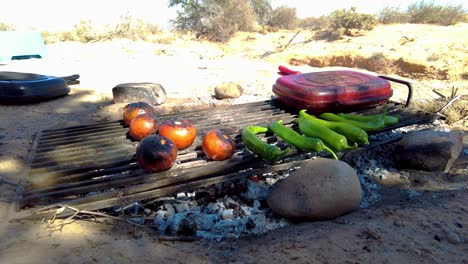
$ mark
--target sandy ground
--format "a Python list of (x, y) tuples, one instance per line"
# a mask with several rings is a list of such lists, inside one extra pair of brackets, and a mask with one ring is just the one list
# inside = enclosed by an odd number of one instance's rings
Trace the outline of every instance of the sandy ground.
[[(56, 43), (48, 46), (49, 57), (41, 60), (14, 61), (8, 65), (0, 65), (0, 71), (32, 72), (57, 76), (80, 74), (81, 84), (73, 86), (69, 96), (38, 104), (17, 106), (0, 106), (0, 176), (15, 183), (24, 168), (24, 162), (34, 134), (41, 129), (79, 125), (95, 121), (120, 119), (122, 105), (112, 103), (112, 87), (123, 82), (154, 82), (162, 84), (168, 93), (169, 102), (158, 108), (162, 111), (188, 110), (195, 107), (263, 100), (272, 97), (271, 88), (277, 77), (278, 64), (288, 65), (302, 72), (335, 69), (334, 65), (350, 67), (374, 74), (383, 73), (374, 71), (360, 60), (382, 52), (385, 73), (410, 80), (415, 85), (415, 99), (440, 100), (439, 96), (431, 91), (436, 88), (448, 93), (454, 85), (466, 93), (468, 81), (460, 76), (468, 71), (468, 24), (461, 24), (451, 27), (408, 25), (399, 25), (380, 27), (364, 36), (330, 43), (322, 41), (310, 41), (311, 32), (300, 32), (284, 52), (283, 49), (296, 32), (283, 32), (266, 35), (242, 33), (226, 45), (195, 41), (188, 37), (176, 39), (171, 44), (159, 44), (118, 40), (92, 44), (70, 43)], [(437, 183), (437, 191), (424, 191), (415, 197), (406, 197), (396, 188), (389, 188), (385, 199), (375, 207), (355, 212), (332, 221), (313, 223), (301, 223), (260, 236), (220, 242), (199, 241), (187, 243), (179, 242), (159, 242), (151, 229), (142, 229), (115, 222), (97, 223), (79, 221), (64, 227), (62, 231), (51, 232), (45, 225), (37, 222), (12, 223), (7, 221), (9, 203), (0, 201), (1, 219), (0, 263), (116, 263), (150, 262), (175, 263), (224, 263), (228, 262), (251, 263), (283, 262), (290, 261), (303, 263), (468, 263), (468, 198), (465, 170), (456, 188), (442, 176)], [(227, 101), (218, 101), (212, 98), (214, 86), (225, 81), (238, 82), (244, 89), (244, 95), (238, 99)], [(8, 199), (13, 196), (13, 188), (6, 184), (0, 184), (1, 198)], [(405, 98), (407, 91), (396, 87), (395, 98)], [(401, 74), (401, 65), (418, 71)], [(396, 63), (402, 57), (411, 64)], [(313, 67), (320, 61), (322, 68)], [(466, 129), (466, 123), (461, 122), (462, 129)]]

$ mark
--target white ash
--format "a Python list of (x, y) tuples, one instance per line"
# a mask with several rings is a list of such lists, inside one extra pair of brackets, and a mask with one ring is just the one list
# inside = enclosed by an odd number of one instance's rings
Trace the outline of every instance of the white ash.
[[(160, 205), (154, 215), (153, 226), (160, 234), (173, 235), (192, 235), (206, 239), (213, 240), (219, 240), (227, 238), (236, 238), (247, 235), (261, 234), (288, 225), (290, 221), (273, 214), (266, 204), (265, 200), (272, 185), (288, 176), (291, 170), (269, 173), (262, 175), (253, 175), (255, 180), (247, 180), (241, 184), (237, 184), (243, 186), (243, 190), (236, 195), (225, 195), (208, 204), (196, 199), (196, 194), (191, 195), (187, 201), (187, 195), (179, 194), (175, 195), (172, 199), (160, 200)], [(225, 184), (216, 184), (210, 187), (200, 188), (200, 192), (210, 190), (217, 192), (221, 192), (227, 188), (236, 189), (235, 183), (227, 183)]]
[[(207, 239), (213, 240), (220, 240), (226, 238), (237, 238), (243, 235), (256, 234), (264, 233), (274, 229), (282, 227), (288, 224), (287, 220), (274, 216), (268, 208), (264, 208), (259, 200), (253, 200), (251, 206), (243, 202), (246, 198), (245, 196), (235, 197), (230, 197), (226, 196), (204, 206), (198, 205), (196, 201), (178, 204), (176, 199), (174, 205), (166, 203), (162, 205), (155, 215), (153, 225), (161, 234), (178, 235), (193, 235)], [(179, 205), (183, 205), (184, 210), (180, 212), (176, 209)], [(249, 180), (247, 184), (258, 186), (257, 183)], [(249, 198), (255, 195), (249, 194)]]

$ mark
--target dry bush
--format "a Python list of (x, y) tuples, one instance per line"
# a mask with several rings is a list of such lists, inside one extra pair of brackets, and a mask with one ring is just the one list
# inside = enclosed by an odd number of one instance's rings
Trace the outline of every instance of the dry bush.
[(395, 7), (386, 7), (380, 11), (377, 16), (380, 23), (385, 24), (409, 23), (411, 18), (409, 14), (406, 12), (399, 9), (401, 8)]
[(329, 17), (325, 16), (321, 16), (319, 17), (310, 17), (304, 18), (299, 21), (299, 25), (301, 28), (315, 30), (322, 30), (330, 27), (330, 21)]
[(446, 26), (455, 24), (461, 22), (466, 22), (467, 12), (461, 4), (457, 5), (451, 5), (449, 4), (444, 6), (436, 4), (432, 1), (427, 2), (423, 0), (414, 3), (409, 6), (407, 10), (407, 14), (411, 17), (410, 21), (411, 23), (432, 24), (437, 24)]
[(295, 8), (291, 8), (284, 6), (280, 6), (272, 11), (271, 18), (269, 22), (268, 21), (268, 25), (282, 29), (296, 29), (299, 23), (299, 21), (296, 15), (296, 10)]
[(387, 74), (392, 72), (395, 71), (395, 66), (393, 62), (387, 58), (383, 52), (374, 52), (367, 60), (367, 69), (376, 72)]
[(328, 42), (339, 40), (343, 38), (345, 30), (344, 28), (334, 29), (329, 29), (331, 28), (327, 29), (316, 32), (313, 38), (315, 39), (313, 40), (321, 40), (330, 41)]
[(0, 31), (14, 31), (15, 29), (15, 27), (14, 26), (7, 23), (1, 22), (0, 23)]
[[(80, 23), (76, 24), (72, 30), (60, 32), (41, 32), (47, 44), (62, 41), (76, 41), (84, 43), (115, 39), (118, 38), (123, 38), (135, 40), (145, 40), (159, 43), (160, 38), (156, 37), (161, 34), (161, 30), (159, 26), (144, 21), (139, 19), (134, 19), (130, 16), (120, 16), (120, 21), (115, 25), (112, 26), (108, 25), (103, 27), (97, 27), (89, 20), (81, 20)], [(160, 41), (168, 41), (162, 39)]]

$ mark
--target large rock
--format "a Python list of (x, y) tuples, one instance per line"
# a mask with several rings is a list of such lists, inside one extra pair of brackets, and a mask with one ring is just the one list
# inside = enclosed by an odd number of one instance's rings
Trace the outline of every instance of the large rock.
[(410, 132), (402, 138), (397, 145), (393, 154), (396, 167), (400, 169), (409, 169), (429, 171), (448, 171), (459, 156), (463, 147), (463, 135), (450, 132), (434, 131), (417, 131), (415, 132)]
[(228, 83), (223, 83), (215, 87), (215, 92), (216, 98), (221, 99), (233, 98), (237, 98), (241, 96), (243, 94), (243, 90), (241, 86), (238, 84), (231, 82), (226, 82)]
[(275, 184), (269, 194), (267, 202), (272, 211), (284, 217), (299, 220), (320, 220), (331, 219), (354, 210), (358, 208), (362, 199), (361, 186), (356, 171), (345, 162), (329, 159), (312, 160), (293, 172), (286, 179)]
[(114, 101), (116, 103), (129, 103), (139, 101), (143, 101), (152, 105), (160, 105), (166, 102), (166, 92), (162, 85), (154, 83), (143, 82), (145, 83), (128, 83), (120, 84), (116, 86), (112, 89)]

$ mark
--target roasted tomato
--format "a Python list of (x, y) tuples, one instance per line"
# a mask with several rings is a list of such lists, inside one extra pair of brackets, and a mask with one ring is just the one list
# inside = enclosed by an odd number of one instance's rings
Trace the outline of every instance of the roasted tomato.
[(177, 149), (174, 143), (169, 139), (163, 136), (155, 134), (156, 135), (151, 135), (143, 139), (138, 145), (136, 151), (136, 158), (138, 162), (142, 167), (148, 171), (153, 172), (157, 172), (166, 170), (172, 167), (176, 161), (177, 155)]
[(130, 123), (129, 128), (129, 132), (130, 136), (136, 140), (141, 140), (146, 137), (156, 132), (158, 128), (158, 120), (155, 115), (149, 114), (141, 114), (132, 119)]
[(193, 143), (196, 137), (196, 129), (194, 125), (190, 121), (186, 120), (167, 120), (159, 127), (159, 134), (168, 138), (172, 140), (177, 146), (178, 150), (182, 150), (190, 147)]
[(230, 158), (234, 154), (236, 146), (234, 140), (224, 133), (218, 129), (214, 129), (207, 132), (203, 138), (202, 147), (203, 151), (208, 158), (219, 161), (224, 160)]
[(124, 109), (123, 116), (125, 125), (129, 125), (132, 119), (136, 117), (137, 115), (147, 113), (151, 114), (155, 114), (153, 107), (147, 103), (143, 102), (136, 102), (128, 104), (124, 107)]

